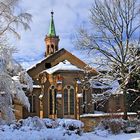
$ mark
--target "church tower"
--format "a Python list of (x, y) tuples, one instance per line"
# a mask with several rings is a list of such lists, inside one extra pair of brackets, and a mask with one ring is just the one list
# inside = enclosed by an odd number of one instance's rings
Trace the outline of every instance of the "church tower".
[(59, 36), (56, 36), (55, 28), (53, 16), (54, 12), (52, 10), (51, 15), (51, 19), (50, 23), (49, 32), (47, 36), (46, 34), (45, 41), (46, 45), (46, 49), (45, 56), (48, 56), (56, 52), (57, 51), (58, 51)]

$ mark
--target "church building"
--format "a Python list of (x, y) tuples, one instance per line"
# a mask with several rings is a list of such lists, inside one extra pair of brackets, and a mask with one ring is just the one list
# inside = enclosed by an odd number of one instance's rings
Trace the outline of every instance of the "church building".
[[(17, 119), (24, 118), (31, 116), (38, 116), (42, 118), (68, 118), (79, 119), (81, 114), (90, 113), (94, 113), (94, 106), (93, 102), (92, 97), (93, 90), (87, 80), (84, 80), (88, 77), (93, 76), (99, 73), (93, 68), (89, 66), (84, 62), (63, 48), (59, 50), (59, 44), (60, 38), (56, 34), (54, 21), (53, 16), (54, 12), (51, 12), (51, 19), (50, 24), (49, 31), (45, 38), (46, 50), (43, 60), (39, 62), (26, 71), (32, 78), (34, 82), (33, 91), (30, 93), (26, 93), (29, 99), (30, 105), (30, 113), (23, 107), (18, 103), (14, 106), (16, 110), (20, 110), (16, 115)], [(87, 76), (87, 72), (84, 71), (89, 71)]]
[[(80, 115), (80, 114), (87, 113), (93, 113), (94, 109), (92, 103), (90, 104), (92, 96), (91, 94), (92, 92), (90, 87), (88, 83), (84, 84), (82, 83), (81, 79), (84, 79), (85, 75), (85, 69), (91, 70), (90, 71), (90, 75), (97, 75), (97, 71), (91, 67), (87, 67), (87, 64), (86, 64), (81, 60), (63, 48), (59, 50), (59, 44), (60, 38), (56, 34), (53, 16), (54, 12), (51, 12), (51, 19), (50, 23), (49, 32), (46, 36), (45, 38), (46, 50), (44, 59), (31, 68), (27, 70), (28, 73), (32, 78), (34, 82), (34, 85), (32, 93), (26, 93), (29, 99), (30, 105), (30, 111), (29, 113), (26, 109), (22, 108), (22, 113), (18, 115), (18, 118), (25, 118), (29, 116), (36, 116), (52, 118), (73, 118), (78, 119)], [(20, 108), (16, 106), (18, 109)]]

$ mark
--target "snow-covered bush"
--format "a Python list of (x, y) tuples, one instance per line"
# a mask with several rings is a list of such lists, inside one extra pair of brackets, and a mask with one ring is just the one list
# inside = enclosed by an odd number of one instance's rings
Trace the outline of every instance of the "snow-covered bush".
[(1, 118), (0, 119), (0, 125), (3, 125), (7, 123)]
[(36, 116), (34, 117), (28, 117), (27, 119), (23, 119), (19, 120), (17, 124), (18, 124), (22, 127), (20, 129), (24, 130), (27, 126), (30, 130), (38, 130), (46, 128), (45, 124), (43, 120)]
[(97, 127), (96, 130), (98, 129), (99, 130), (108, 130), (109, 133), (116, 134), (120, 134), (118, 133), (123, 132), (124, 129), (126, 124), (126, 121), (125, 121), (121, 119), (104, 119), (104, 121), (103, 119)]
[(117, 134), (121, 132), (124, 128), (124, 124), (125, 126), (124, 121), (117, 119), (113, 119), (107, 122), (108, 124), (108, 126), (110, 130), (113, 134)]
[(74, 133), (75, 134), (82, 135), (83, 130), (81, 129), (85, 126), (84, 125), (80, 120), (68, 119), (58, 119), (57, 121), (59, 125), (65, 129), (67, 131), (64, 132), (64, 136), (66, 134), (70, 135)]
[(136, 127), (126, 127), (124, 130), (125, 133), (136, 133)]
[(59, 126), (58, 122), (53, 119), (45, 118), (44, 117), (43, 121), (46, 127), (49, 128), (55, 128)]
[(64, 133), (64, 135), (67, 134), (69, 135), (74, 134), (82, 135), (84, 124), (79, 120), (69, 119), (55, 119), (57, 120), (51, 119), (46, 118), (42, 120), (44, 121), (42, 122), (44, 122), (46, 127), (49, 128), (56, 128), (60, 127), (65, 130)]
[(73, 127), (76, 128), (80, 128), (84, 127), (84, 125), (80, 120), (68, 119), (57, 119), (59, 125), (64, 127), (67, 128)]
[[(57, 120), (53, 119), (46, 118), (40, 119), (39, 117), (35, 116), (36, 117), (29, 117), (26, 119), (22, 119), (17, 122), (13, 123), (14, 124), (9, 125), (8, 129), (13, 130), (25, 131), (24, 132), (35, 130), (36, 131), (40, 131), (47, 129), (58, 129), (62, 131), (63, 135), (70, 135), (74, 134), (79, 135), (81, 136), (83, 132), (82, 127), (83, 129), (84, 124), (81, 121), (72, 119), (55, 119)], [(0, 126), (0, 130), (5, 131), (5, 128), (1, 124)]]
[(140, 120), (138, 119), (134, 119), (132, 120), (128, 120), (126, 123), (126, 127), (124, 128), (124, 132), (127, 133), (133, 133), (140, 132)]
[(138, 119), (127, 120), (119, 119), (104, 119), (104, 121), (103, 119), (95, 129), (94, 131), (98, 136), (98, 134), (101, 135), (98, 133), (103, 133), (103, 135), (106, 135), (107, 133), (118, 134), (122, 132), (127, 133), (133, 133), (140, 132), (140, 120)]

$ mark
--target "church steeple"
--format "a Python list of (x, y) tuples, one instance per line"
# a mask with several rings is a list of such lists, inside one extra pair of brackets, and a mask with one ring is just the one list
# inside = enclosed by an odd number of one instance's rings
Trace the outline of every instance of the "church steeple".
[(52, 10), (51, 15), (51, 20), (49, 29), (49, 33), (48, 36), (52, 36), (50, 37), (56, 36), (55, 27), (53, 17), (54, 12)]
[(46, 34), (45, 41), (46, 45), (46, 49), (45, 56), (48, 56), (56, 52), (57, 51), (58, 51), (59, 36), (56, 35), (55, 26), (53, 17), (54, 13), (52, 10), (51, 15), (51, 19), (50, 23), (49, 32), (47, 36)]

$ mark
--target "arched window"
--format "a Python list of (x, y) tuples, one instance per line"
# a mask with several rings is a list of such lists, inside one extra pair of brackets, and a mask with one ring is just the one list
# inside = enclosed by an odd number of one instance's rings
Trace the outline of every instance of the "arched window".
[(34, 95), (29, 95), (28, 100), (29, 98), (30, 107), (30, 111), (31, 113), (35, 113), (36, 111), (36, 102), (35, 104), (36, 96)]
[(74, 89), (72, 89), (74, 88), (70, 89), (70, 115), (74, 115)]
[(74, 88), (71, 86), (66, 86), (64, 89), (64, 115), (74, 115), (75, 106), (74, 108), (75, 104), (75, 100), (74, 95), (75, 97), (74, 92)]
[(51, 46), (47, 45), (47, 54), (49, 54), (50, 47)]
[(49, 89), (49, 114), (51, 115), (56, 114), (56, 90), (55, 86), (51, 86)]
[(68, 115), (68, 89), (64, 89), (64, 115)]
[(56, 44), (55, 49), (56, 52), (58, 50), (58, 46)]
[(50, 54), (53, 54), (54, 52), (54, 45), (51, 45), (51, 49)]

